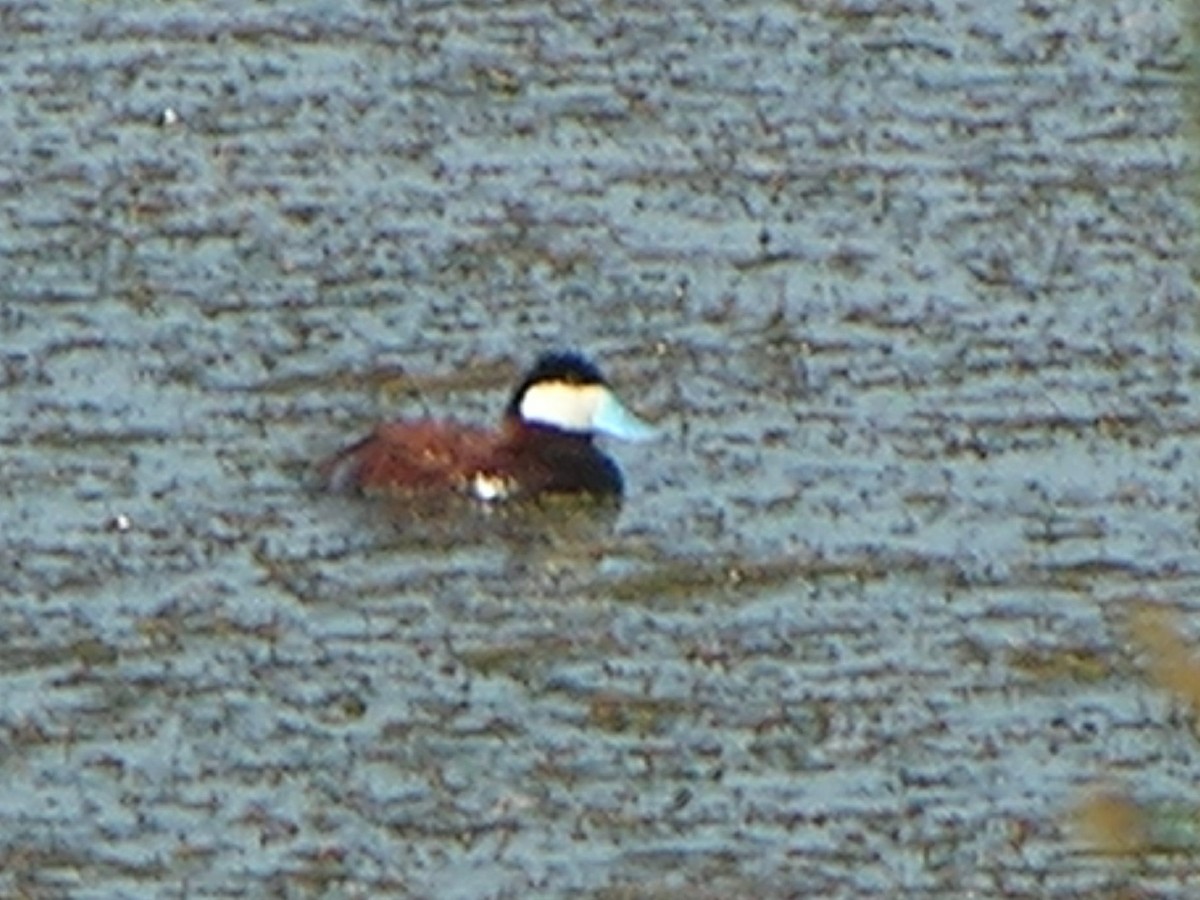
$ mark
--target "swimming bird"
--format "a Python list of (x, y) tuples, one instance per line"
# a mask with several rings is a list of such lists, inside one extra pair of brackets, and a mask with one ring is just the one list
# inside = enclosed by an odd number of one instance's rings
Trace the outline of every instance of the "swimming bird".
[(393, 494), (455, 492), (486, 501), (529, 498), (548, 493), (585, 494), (619, 499), (623, 492), (623, 477), (615, 462), (595, 446), (594, 436), (605, 435), (640, 442), (657, 436), (657, 429), (624, 408), (597, 367), (577, 352), (549, 352), (539, 357), (512, 393), (497, 430), (427, 419), (399, 421), (380, 425), (369, 435), (339, 452), (320, 466), (322, 476), (331, 489)]

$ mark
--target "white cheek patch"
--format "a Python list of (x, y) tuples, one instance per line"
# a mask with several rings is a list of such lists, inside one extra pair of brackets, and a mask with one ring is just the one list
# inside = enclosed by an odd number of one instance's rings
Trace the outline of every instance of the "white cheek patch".
[(547, 425), (567, 431), (586, 433), (592, 431), (596, 412), (610, 392), (602, 385), (580, 385), (561, 382), (534, 383), (525, 393), (520, 404), (520, 414), (523, 421)]

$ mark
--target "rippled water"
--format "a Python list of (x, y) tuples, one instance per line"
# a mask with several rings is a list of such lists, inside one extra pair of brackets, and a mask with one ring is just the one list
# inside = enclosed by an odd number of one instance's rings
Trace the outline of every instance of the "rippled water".
[[(1094, 896), (1134, 889), (1186, 897), (1200, 882), (1188, 855), (1143, 858), (1136, 868), (1086, 851), (1066, 815), (1092, 783), (1118, 781), (1140, 798), (1195, 800), (1200, 744), (1181, 709), (1143, 678), (1125, 623), (1135, 601), (1197, 612), (1197, 324), (1183, 135), (1184, 44), (1170, 8), (1136, 3), (1001, 6), (976, 4), (345, 4), (11, 4), (4, 12), (0, 223), (3, 483), (0, 891), (17, 896), (211, 895), (414, 896)], [(320, 494), (310, 466), (382, 418), (427, 413), (491, 421), (525, 364), (552, 345), (586, 348), (630, 404), (669, 431), (657, 447), (615, 445), (630, 495), (616, 519), (568, 507), (537, 517), (472, 510), (441, 518)]]

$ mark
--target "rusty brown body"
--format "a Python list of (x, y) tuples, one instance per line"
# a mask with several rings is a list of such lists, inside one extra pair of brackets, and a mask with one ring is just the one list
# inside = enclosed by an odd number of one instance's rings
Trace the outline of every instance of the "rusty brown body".
[(426, 419), (385, 424), (323, 463), (319, 469), (328, 486), (336, 490), (357, 490), (370, 493), (457, 492), (488, 501), (550, 493), (581, 493), (620, 498), (624, 483), (617, 465), (594, 445), (594, 434), (605, 434), (627, 440), (648, 440), (657, 435), (657, 429), (640, 420), (619, 403), (598, 368), (577, 353), (552, 352), (541, 355), (513, 392), (497, 430)]
[(492, 500), (493, 496), (532, 496), (545, 492), (620, 495), (624, 484), (615, 462), (596, 448), (590, 435), (569, 434), (553, 429), (525, 423), (512, 416), (506, 416), (499, 430), (489, 430), (448, 422), (425, 420), (382, 424), (364, 439), (339, 452), (320, 466), (321, 477), (335, 490), (359, 490), (367, 493), (457, 491)]

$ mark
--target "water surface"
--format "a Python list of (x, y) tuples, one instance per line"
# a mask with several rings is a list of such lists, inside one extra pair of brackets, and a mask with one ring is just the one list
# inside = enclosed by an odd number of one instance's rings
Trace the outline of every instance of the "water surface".
[[(1135, 602), (1197, 612), (1197, 336), (1182, 133), (1181, 27), (1165, 6), (952, 4), (468, 5), (379, 3), (222, 5), (17, 3), (5, 12), (0, 199), (3, 484), (0, 889), (13, 895), (598, 896), (1072, 897), (1195, 890), (1190, 856), (1154, 856), (1134, 867), (1087, 852), (1065, 815), (1094, 782), (1116, 781), (1146, 801), (1195, 798), (1200, 747), (1178, 705), (1144, 679), (1125, 624)], [(314, 490), (311, 464), (385, 417), (427, 413), (493, 420), (524, 365), (551, 345), (586, 348), (630, 404), (669, 432), (657, 447), (615, 446), (630, 494), (615, 522), (565, 512), (535, 526), (484, 513), (418, 522)]]

